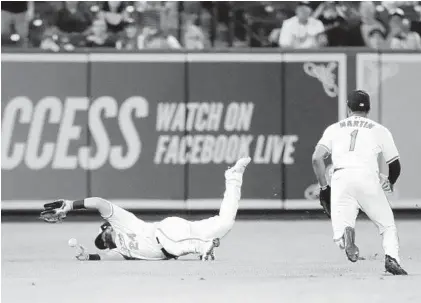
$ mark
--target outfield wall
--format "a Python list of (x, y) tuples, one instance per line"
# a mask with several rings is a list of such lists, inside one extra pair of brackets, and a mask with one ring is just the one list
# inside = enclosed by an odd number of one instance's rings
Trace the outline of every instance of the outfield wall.
[(324, 52), (305, 52), (283, 53), (271, 51), (252, 52), (188, 53), (2, 53), (2, 209), (37, 209), (44, 201), (59, 198), (76, 199), (87, 196), (102, 196), (130, 209), (217, 209), (224, 190), (223, 171), (241, 156), (250, 155), (253, 161), (244, 180), (242, 209), (319, 209), (318, 202), (314, 200), (317, 187), (310, 160), (314, 147), (326, 126), (345, 116), (346, 92), (356, 87), (368, 90), (373, 98), (372, 118), (384, 124), (391, 129), (401, 153), (403, 173), (391, 202), (394, 208), (415, 208), (421, 205), (421, 190), (419, 183), (421, 140), (417, 118), (421, 112), (421, 54), (359, 52), (337, 49)]

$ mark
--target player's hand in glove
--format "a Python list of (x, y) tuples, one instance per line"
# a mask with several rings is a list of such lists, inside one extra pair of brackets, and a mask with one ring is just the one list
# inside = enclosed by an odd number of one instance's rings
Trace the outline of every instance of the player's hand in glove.
[(331, 218), (331, 188), (328, 184), (325, 188), (320, 188), (319, 198), (321, 206), (323, 207), (324, 211), (329, 218)]
[(70, 201), (62, 200), (59, 200), (52, 202), (44, 205), (44, 209), (41, 213), (40, 218), (46, 222), (50, 223), (54, 223), (61, 222), (66, 217), (68, 212), (71, 210), (71, 206)]

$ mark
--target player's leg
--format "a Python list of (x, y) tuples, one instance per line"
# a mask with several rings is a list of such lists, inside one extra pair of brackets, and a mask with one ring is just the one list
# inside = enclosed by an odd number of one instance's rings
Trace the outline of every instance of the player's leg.
[(191, 232), (190, 221), (177, 217), (168, 217), (157, 224), (155, 235), (162, 247), (169, 253), (177, 257), (189, 254), (198, 254), (205, 259), (212, 255), (212, 252), (214, 248), (219, 246), (219, 239), (213, 239), (201, 238), (193, 236)]
[(225, 190), (223, 199), (221, 203), (220, 210), (218, 215), (207, 219), (190, 222), (192, 235), (196, 237), (205, 238), (217, 238), (221, 239), (226, 236), (233, 227), (239, 206), (239, 202), (241, 198), (241, 190), (244, 172), (251, 159), (249, 158), (243, 158), (238, 160), (236, 164), (225, 172)]
[[(364, 187), (361, 188), (358, 199), (362, 209), (378, 228), (379, 232), (383, 239), (383, 247), (386, 257), (386, 263), (391, 263), (392, 271), (395, 271), (393, 267), (400, 267), (399, 246), (399, 240), (396, 226), (393, 213), (388, 200), (376, 176), (366, 176), (364, 179)], [(397, 266), (392, 264), (395, 260)], [(399, 272), (398, 268), (395, 268), (397, 272)]]
[(213, 254), (213, 248), (219, 246), (219, 239), (225, 236), (231, 229), (234, 223), (237, 212), (241, 194), (242, 176), (246, 167), (250, 161), (250, 158), (243, 158), (236, 162), (236, 165), (225, 172), (226, 188), (220, 210), (219, 215), (204, 220), (196, 221), (188, 221), (181, 218), (173, 217), (167, 218), (157, 224), (157, 237), (165, 249), (172, 254), (179, 256), (191, 253), (198, 253), (206, 257)]
[(331, 204), (331, 216), (333, 232), (333, 237), (334, 241), (341, 249), (345, 249), (345, 252), (348, 258), (351, 262), (355, 262), (358, 260), (359, 250), (355, 243), (355, 225), (359, 210), (358, 204), (355, 198), (353, 182), (350, 179), (344, 172), (338, 172), (332, 177)]

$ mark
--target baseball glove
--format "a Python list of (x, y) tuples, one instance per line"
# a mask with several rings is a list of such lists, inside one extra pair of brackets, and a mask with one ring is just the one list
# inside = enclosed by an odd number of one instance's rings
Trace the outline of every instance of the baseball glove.
[(44, 209), (41, 213), (40, 218), (41, 219), (48, 223), (53, 223), (62, 222), (63, 220), (67, 215), (67, 213), (70, 209), (70, 207), (68, 203), (64, 200), (59, 200), (49, 203), (44, 204)]
[(319, 197), (320, 203), (320, 205), (323, 207), (324, 211), (329, 218), (331, 218), (331, 188), (329, 185), (324, 189), (320, 189)]

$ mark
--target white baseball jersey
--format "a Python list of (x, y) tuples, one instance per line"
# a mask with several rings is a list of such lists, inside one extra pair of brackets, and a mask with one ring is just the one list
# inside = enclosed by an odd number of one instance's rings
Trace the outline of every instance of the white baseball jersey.
[(297, 15), (284, 21), (282, 25), (279, 41), (279, 45), (282, 47), (305, 48), (310, 48), (318, 46), (316, 36), (324, 32), (324, 27), (323, 23), (319, 20), (312, 17), (309, 18), (307, 24), (301, 24), (299, 21)]
[(142, 221), (133, 214), (111, 203), (112, 210), (110, 216), (103, 218), (111, 224), (116, 234), (115, 243), (117, 247), (114, 250), (122, 255), (126, 257), (147, 260), (161, 260), (166, 258), (161, 250), (161, 246), (157, 242), (155, 234), (156, 228), (156, 223), (150, 223)]
[(379, 170), (378, 161), (379, 154), (382, 153), (384, 158), (388, 164), (399, 158), (399, 154), (390, 131), (385, 127), (367, 118), (356, 116), (351, 116), (329, 126), (324, 133), (318, 144), (323, 146), (331, 153), (333, 166), (335, 169), (340, 168), (357, 168), (366, 170), (378, 174)]

